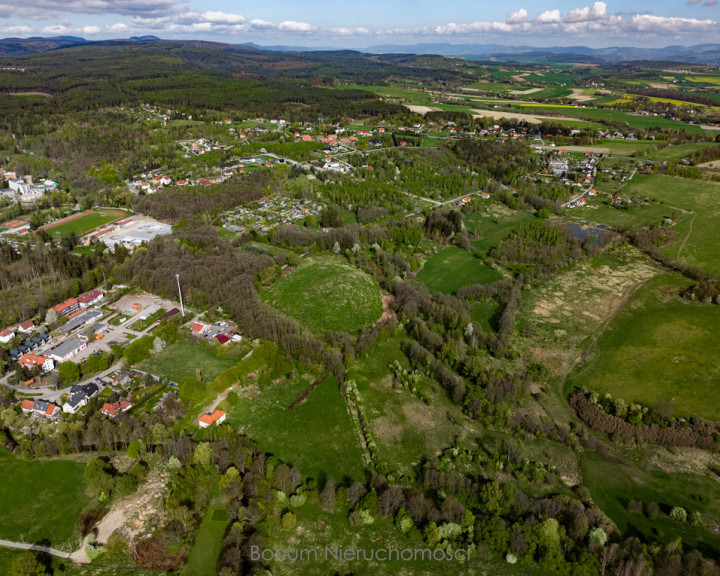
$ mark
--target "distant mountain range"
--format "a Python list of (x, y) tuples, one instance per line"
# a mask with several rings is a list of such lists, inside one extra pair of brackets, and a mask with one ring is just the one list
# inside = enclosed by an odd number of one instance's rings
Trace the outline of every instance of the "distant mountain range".
[[(464, 58), (470, 60), (531, 63), (550, 63), (567, 62), (596, 64), (638, 61), (672, 62), (720, 65), (720, 44), (703, 44), (692, 46), (670, 46), (662, 48), (620, 47), (594, 48), (579, 46), (534, 47), (526, 45), (512, 46), (497, 44), (470, 44), (426, 43), (410, 45), (397, 45), (393, 44), (377, 45), (358, 50), (373, 54), (435, 54), (443, 56)], [(11, 38), (0, 39), (0, 56), (19, 56), (87, 44), (119, 43), (117, 40), (93, 42), (74, 36)], [(262, 46), (249, 42), (240, 44), (223, 44), (238, 48), (285, 52), (309, 52), (337, 50), (337, 47), (311, 47), (278, 45), (272, 46)], [(157, 36), (138, 36), (119, 42), (137, 42), (160, 41)]]

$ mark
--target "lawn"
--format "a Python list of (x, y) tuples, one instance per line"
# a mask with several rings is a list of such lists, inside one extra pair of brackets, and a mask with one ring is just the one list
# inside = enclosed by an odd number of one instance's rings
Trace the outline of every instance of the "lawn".
[(157, 376), (167, 378), (174, 382), (179, 382), (184, 376), (196, 376), (196, 370), (200, 370), (203, 381), (209, 382), (221, 373), (237, 363), (237, 359), (217, 357), (211, 347), (198, 343), (186, 341), (180, 341), (167, 348), (162, 352), (140, 363), (138, 368)]
[(285, 379), (264, 390), (252, 399), (242, 397), (234, 407), (226, 400), (220, 407), (228, 412), (226, 421), (232, 426), (258, 442), (266, 450), (290, 465), (294, 465), (305, 475), (317, 478), (325, 474), (340, 481), (346, 476), (355, 479), (365, 478), (362, 455), (345, 400), (338, 387), (337, 381), (332, 377), (328, 377), (292, 412), (287, 408), (320, 377), (308, 375), (291, 381)]
[[(646, 539), (655, 540), (665, 543), (673, 542), (680, 538), (691, 548), (698, 547), (704, 555), (717, 558), (720, 553), (720, 536), (701, 526), (693, 526), (670, 519), (666, 516), (674, 506), (682, 506), (689, 514), (694, 511), (702, 512), (705, 522), (715, 525), (720, 517), (720, 486), (712, 474), (668, 473), (650, 465), (634, 466), (616, 458), (611, 459), (596, 452), (584, 452), (581, 456), (581, 466), (585, 485), (589, 490), (594, 501), (617, 525), (625, 535), (640, 534)], [(659, 505), (661, 512), (657, 519), (649, 519), (646, 514), (628, 511), (628, 503), (632, 500), (642, 502), (645, 508), (651, 502)]]
[(524, 211), (514, 211), (495, 209), (491, 212), (475, 212), (465, 217), (464, 222), (469, 232), (479, 238), (471, 242), (473, 246), (487, 253), (512, 234), (512, 232), (523, 225), (533, 222), (536, 218), (532, 213)]
[(427, 261), (417, 276), (418, 280), (426, 285), (431, 293), (440, 292), (447, 294), (453, 294), (461, 287), (473, 284), (487, 284), (502, 279), (502, 274), (484, 264), (470, 252), (456, 247), (447, 247)]
[(90, 211), (72, 219), (54, 223), (44, 227), (53, 238), (62, 238), (68, 233), (74, 231), (79, 237), (91, 230), (118, 219), (125, 217), (128, 213), (125, 211), (117, 209), (106, 209)]
[(718, 383), (717, 350), (717, 327), (720, 322), (720, 308), (709, 304), (691, 303), (678, 300), (677, 294), (691, 282), (675, 274), (666, 273), (649, 281), (635, 293), (625, 310), (614, 319), (598, 339), (588, 360), (576, 368), (567, 378), (566, 391), (573, 388), (589, 389), (649, 406), (667, 402), (676, 416), (697, 416), (715, 420), (720, 419), (720, 397), (717, 393)]
[(0, 516), (0, 538), (16, 541), (35, 542), (46, 541), (56, 548), (68, 550), (74, 548), (77, 543), (73, 534), (76, 523), (87, 501), (85, 494), (84, 464), (61, 459), (25, 461), (16, 458), (4, 448), (0, 448), (0, 501), (2, 505)]
[(197, 531), (194, 544), (189, 554), (187, 563), (181, 570), (182, 576), (204, 576), (217, 573), (217, 565), (227, 524), (226, 507), (218, 505), (210, 506)]
[(624, 188), (623, 195), (649, 198), (673, 207), (694, 213), (676, 221), (677, 240), (662, 249), (666, 254), (690, 264), (702, 267), (711, 272), (720, 273), (720, 252), (717, 248), (720, 244), (720, 228), (716, 225), (720, 214), (720, 183), (698, 180), (694, 180), (658, 175), (651, 176), (637, 176)]
[(344, 259), (337, 257), (310, 257), (296, 269), (285, 275), (272, 286), (263, 293), (263, 298), (274, 307), (297, 320), (314, 334), (321, 335), (330, 330), (351, 333), (378, 320), (382, 312), (382, 305), (379, 286), (375, 279), (347, 263)]

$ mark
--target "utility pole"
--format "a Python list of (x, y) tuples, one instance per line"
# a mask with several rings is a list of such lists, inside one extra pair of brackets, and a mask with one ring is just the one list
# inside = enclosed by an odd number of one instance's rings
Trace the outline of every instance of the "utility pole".
[(179, 294), (181, 307), (181, 312), (184, 319), (184, 308), (182, 296), (182, 293), (180, 285), (180, 279), (179, 274), (174, 275), (176, 276), (177, 281)]

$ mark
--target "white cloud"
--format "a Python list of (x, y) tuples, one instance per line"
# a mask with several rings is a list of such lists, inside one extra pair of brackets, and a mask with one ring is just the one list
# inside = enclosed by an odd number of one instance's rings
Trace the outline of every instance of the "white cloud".
[(334, 35), (350, 37), (355, 36), (368, 36), (372, 34), (367, 28), (361, 27), (354, 28), (332, 28), (328, 30)]
[(529, 15), (527, 9), (521, 9), (517, 11), (509, 13), (506, 18), (506, 23), (510, 25), (515, 24), (519, 24), (524, 23), (528, 21), (528, 17)]
[[(117, 37), (130, 35), (153, 34), (168, 37), (233, 38), (274, 38), (285, 37), (344, 38), (382, 36), (461, 38), (466, 41), (504, 37), (513, 41), (561, 37), (565, 40), (589, 38), (604, 40), (617, 39), (639, 41), (655, 39), (659, 42), (667, 38), (710, 41), (720, 37), (720, 24), (717, 20), (657, 16), (650, 14), (609, 13), (607, 2), (600, 1), (570, 10), (565, 14), (551, 6), (534, 14), (524, 8), (510, 11), (504, 21), (453, 22), (424, 27), (388, 30), (373, 30), (360, 26), (319, 27), (311, 23), (291, 20), (276, 22), (215, 10), (200, 11), (188, 9), (186, 0), (27, 0), (18, 8), (8, 0), (0, 0), (0, 18), (20, 18), (17, 11), (26, 13), (26, 18), (51, 19), (54, 11), (92, 14), (109, 13), (132, 16), (126, 21), (110, 25), (95, 25), (91, 20), (84, 27), (72, 28), (68, 22), (44, 26), (39, 33), (50, 35), (68, 34)], [(6, 32), (18, 34), (38, 33), (21, 21), (9, 21), (5, 27)], [(719, 0), (685, 0), (691, 4), (714, 5)]]
[(563, 20), (559, 9), (555, 9), (553, 10), (548, 10), (542, 13), (536, 18), (536, 22), (543, 23), (557, 23)]
[(280, 23), (278, 27), (279, 31), (285, 31), (299, 33), (308, 33), (316, 31), (318, 29), (313, 26), (307, 23), (301, 22), (289, 21), (285, 21)]
[(46, 19), (67, 13), (96, 15), (113, 14), (134, 16), (141, 15), (159, 15), (171, 13), (177, 11), (182, 0), (25, 0), (21, 2), (0, 0), (0, 17), (13, 18)]
[(206, 22), (226, 24), (242, 24), (246, 22), (246, 20), (242, 15), (236, 14), (232, 14), (221, 12), (204, 12), (201, 16)]

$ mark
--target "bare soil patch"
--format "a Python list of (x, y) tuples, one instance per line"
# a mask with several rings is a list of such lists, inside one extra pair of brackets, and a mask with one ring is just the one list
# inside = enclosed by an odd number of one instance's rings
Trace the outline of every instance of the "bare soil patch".
[(433, 112), (433, 108), (431, 108), (427, 106), (417, 105), (413, 105), (405, 104), (406, 107), (413, 112), (420, 113), (418, 114), (424, 115), (429, 112)]

